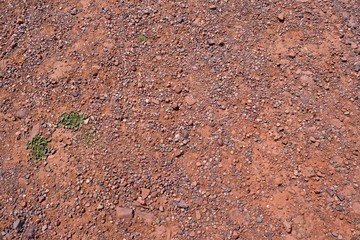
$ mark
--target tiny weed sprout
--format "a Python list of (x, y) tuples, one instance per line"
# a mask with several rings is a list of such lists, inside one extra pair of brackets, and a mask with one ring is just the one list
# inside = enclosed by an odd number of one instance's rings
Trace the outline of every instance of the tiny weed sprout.
[(146, 40), (146, 36), (144, 34), (140, 34), (139, 36), (138, 34), (137, 40), (140, 44), (141, 43), (145, 41)]
[(27, 144), (27, 149), (31, 150), (30, 151), (30, 160), (34, 160), (36, 162), (40, 160), (45, 160), (50, 152), (51, 150), (52, 149), (48, 146), (48, 142), (49, 140), (45, 138), (38, 134), (37, 133)]
[(84, 115), (76, 111), (73, 111), (69, 113), (63, 113), (59, 118), (58, 124), (63, 127), (66, 128), (75, 129), (79, 128), (84, 119)]

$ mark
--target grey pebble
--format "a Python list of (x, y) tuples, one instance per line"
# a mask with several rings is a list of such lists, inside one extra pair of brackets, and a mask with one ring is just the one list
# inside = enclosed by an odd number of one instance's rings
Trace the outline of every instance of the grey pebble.
[(19, 217), (18, 219), (14, 221), (13, 225), (13, 229), (19, 231), (21, 231), (24, 223)]

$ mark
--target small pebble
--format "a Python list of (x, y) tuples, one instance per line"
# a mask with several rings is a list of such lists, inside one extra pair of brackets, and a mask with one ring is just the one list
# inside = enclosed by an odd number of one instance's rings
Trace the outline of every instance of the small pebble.
[(280, 13), (277, 17), (280, 22), (283, 22), (285, 19), (285, 15), (282, 11), (282, 13)]
[(97, 208), (99, 210), (100, 210), (104, 209), (104, 205), (100, 203)]

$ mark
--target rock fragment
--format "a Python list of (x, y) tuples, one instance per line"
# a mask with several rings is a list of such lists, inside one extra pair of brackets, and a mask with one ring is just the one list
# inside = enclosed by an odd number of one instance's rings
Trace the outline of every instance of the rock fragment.
[(142, 188), (141, 191), (141, 195), (142, 199), (146, 199), (149, 195), (150, 193), (150, 189), (144, 188)]
[(290, 234), (292, 231), (292, 223), (287, 221), (286, 219), (284, 222), (283, 220), (283, 224), (285, 228), (286, 232)]
[(26, 118), (29, 114), (29, 111), (26, 109), (21, 109), (17, 111), (16, 110), (15, 117), (18, 119), (22, 119)]
[(38, 123), (33, 126), (31, 132), (30, 130), (29, 140), (31, 141), (36, 135), (40, 133), (40, 123)]
[(190, 106), (194, 105), (197, 101), (193, 96), (189, 95), (185, 97), (185, 102)]
[(277, 17), (280, 22), (284, 22), (285, 18), (285, 16), (284, 12), (281, 12)]
[(120, 207), (116, 207), (116, 213), (118, 217), (122, 219), (133, 218), (134, 213), (133, 209)]

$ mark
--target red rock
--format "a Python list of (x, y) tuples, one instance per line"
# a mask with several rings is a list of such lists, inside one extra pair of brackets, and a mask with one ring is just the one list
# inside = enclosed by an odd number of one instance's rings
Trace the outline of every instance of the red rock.
[(197, 101), (193, 96), (189, 95), (185, 97), (185, 102), (190, 106), (194, 105)]
[(15, 113), (15, 117), (19, 119), (22, 119), (27, 117), (29, 113), (29, 111), (25, 109), (21, 109), (19, 110)]
[(179, 94), (183, 91), (182, 90), (181, 86), (177, 85), (176, 87), (175, 85), (174, 91), (178, 94)]
[(314, 169), (311, 167), (307, 167), (301, 172), (303, 172), (303, 176), (307, 178), (310, 178), (315, 176), (316, 175)]
[(137, 210), (136, 212), (135, 210), (135, 217), (138, 218), (143, 219), (146, 223), (150, 224), (154, 222), (155, 218), (155, 215), (151, 213), (143, 212)]
[(30, 133), (29, 138), (30, 141), (38, 134), (40, 133), (40, 123), (38, 123), (34, 125)]
[(195, 216), (197, 220), (200, 220), (201, 219), (201, 215), (200, 211), (197, 210), (195, 213)]
[(134, 214), (134, 211), (132, 209), (128, 208), (116, 207), (116, 213), (119, 218), (132, 218)]
[(92, 66), (91, 71), (91, 75), (95, 77), (97, 76), (101, 68), (101, 67), (97, 65), (93, 65), (95, 66)]
[(292, 231), (292, 226), (291, 222), (289, 222), (285, 220), (283, 223), (283, 224), (285, 228), (286, 232), (290, 234)]
[(176, 111), (179, 110), (179, 105), (176, 103), (172, 103), (171, 108), (172, 106), (172, 109)]
[(285, 15), (283, 12), (281, 13), (276, 17), (280, 20), (279, 21), (283, 22), (285, 19)]
[(360, 215), (360, 202), (355, 202), (354, 204), (353, 202), (352, 208), (355, 213)]
[(141, 195), (142, 199), (146, 199), (149, 195), (150, 193), (150, 189), (144, 188), (142, 188), (141, 191)]
[(179, 204), (178, 202), (178, 207), (181, 208), (187, 209), (188, 207), (188, 206), (184, 200), (180, 200)]
[(209, 45), (214, 45), (215, 43), (216, 42), (212, 39), (208, 39), (207, 41)]
[(182, 150), (178, 149), (174, 149), (174, 153), (175, 157), (181, 157), (179, 156), (183, 155), (184, 152)]
[(339, 119), (334, 118), (333, 120), (332, 118), (329, 122), (330, 124), (339, 129), (343, 126), (343, 124)]
[(217, 6), (216, 5), (212, 5), (208, 8), (211, 10), (216, 10), (217, 8)]
[(155, 99), (151, 99), (151, 102), (157, 105), (161, 104), (160, 103), (159, 100)]

